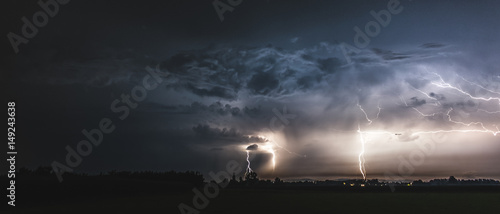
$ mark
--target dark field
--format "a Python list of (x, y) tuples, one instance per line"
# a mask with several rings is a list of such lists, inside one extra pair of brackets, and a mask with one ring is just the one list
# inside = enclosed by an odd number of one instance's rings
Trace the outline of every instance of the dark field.
[[(497, 213), (500, 209), (500, 192), (476, 192), (472, 191), (462, 192), (380, 192), (342, 192), (327, 190), (265, 190), (243, 189), (223, 189), (218, 196), (210, 200), (209, 205), (199, 213), (340, 213)], [(69, 201), (59, 204), (55, 203), (49, 206), (39, 206), (26, 209), (17, 208), (15, 213), (126, 213), (181, 213), (177, 207), (181, 202), (193, 207), (192, 200), (194, 195), (191, 191), (182, 193), (174, 193), (134, 196), (99, 197), (83, 198), (76, 201)]]
[[(374, 213), (454, 213), (452, 212), (461, 213), (465, 212), (478, 213), (483, 210), (485, 213), (497, 213), (500, 208), (500, 193), (412, 193), (408, 192), (400, 193), (345, 193), (322, 191), (246, 191), (228, 190), (220, 198), (216, 198), (213, 203), (206, 209), (207, 213), (254, 213), (259, 210), (264, 210), (268, 213)], [(243, 207), (237, 212), (232, 212), (227, 209), (228, 207)], [(235, 205), (229, 206), (227, 204)]]

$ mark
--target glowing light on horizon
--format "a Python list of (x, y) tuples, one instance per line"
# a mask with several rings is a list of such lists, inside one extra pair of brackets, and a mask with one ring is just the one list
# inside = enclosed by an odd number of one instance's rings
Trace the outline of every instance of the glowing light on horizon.
[[(447, 117), (447, 121), (451, 123), (465, 127), (479, 127), (476, 129), (454, 129), (446, 130), (442, 129), (436, 130), (429, 130), (417, 131), (410, 134), (410, 136), (425, 134), (452, 133), (482, 133), (491, 134), (496, 137), (500, 132), (500, 130), (496, 124), (491, 125), (497, 130), (489, 129), (482, 121), (467, 122), (463, 122), (452, 119), (451, 112), (455, 109), (450, 108), (445, 112), (438, 112), (430, 114), (424, 113), (415, 107), (411, 107), (401, 95), (399, 98), (404, 105), (404, 106), (409, 107), (423, 117), (433, 117), (439, 114)], [(361, 149), (358, 155), (358, 164), (360, 172), (364, 180), (366, 180), (367, 175), (365, 167), (365, 162), (364, 153), (365, 155), (366, 134), (376, 134), (399, 135), (403, 134), (394, 134), (399, 132), (380, 130), (362, 131), (359, 122), (357, 131), (361, 145)], [(432, 81), (430, 84), (443, 89), (450, 89), (470, 98), (470, 99), (489, 102), (490, 101), (498, 101), (500, 108), (500, 97), (486, 96), (488, 97), (475, 96), (465, 91), (459, 87), (454, 86), (444, 81), (442, 77), (438, 74), (433, 72), (428, 72), (436, 75), (439, 79), (439, 81)], [(358, 107), (363, 114), (369, 127), (379, 116), (381, 111), (380, 100), (377, 107), (378, 111), (376, 118), (374, 120), (370, 119), (364, 108), (357, 102)], [(434, 101), (433, 105), (437, 106), (441, 106), (441, 102), (436, 98), (421, 90), (411, 87), (415, 90), (424, 95), (428, 98)], [(462, 77), (461, 78), (465, 81), (470, 84), (478, 87), (491, 93), (500, 95), (500, 93), (486, 88), (476, 83), (469, 81)], [(495, 114), (500, 113), (500, 111), (489, 111), (481, 109), (477, 110), (489, 114)]]
[(247, 155), (247, 159), (246, 157), (247, 163), (247, 169), (245, 174), (249, 173), (253, 171), (250, 166), (251, 164), (249, 158), (249, 151), (248, 150), (246, 151)]
[(365, 147), (365, 142), (362, 131), (358, 123), (358, 131), (360, 139), (361, 145), (362, 145), (361, 150), (361, 151), (358, 156), (359, 166), (359, 168), (364, 180), (366, 180), (366, 171), (364, 165), (365, 161), (364, 157)]
[(269, 144), (263, 148), (267, 149), (265, 150), (268, 152), (272, 154), (272, 164), (273, 172), (275, 171), (276, 163), (276, 157), (275, 150), (274, 150), (272, 145), (270, 144)]
[[(258, 146), (256, 150), (261, 150), (261, 152), (263, 152), (271, 154), (272, 156), (270, 163), (273, 173), (276, 169), (277, 163), (277, 149), (280, 149), (285, 151), (290, 154), (305, 158), (306, 158), (306, 155), (299, 154), (291, 151), (280, 145), (274, 139), (274, 133), (270, 138), (260, 135), (255, 136), (263, 140), (263, 143), (254, 143)], [(247, 169), (248, 173), (253, 171), (250, 167), (250, 151), (249, 151), (247, 146), (243, 146), (243, 149), (246, 151), (247, 155)], [(249, 138), (253, 137), (249, 135), (248, 138)]]

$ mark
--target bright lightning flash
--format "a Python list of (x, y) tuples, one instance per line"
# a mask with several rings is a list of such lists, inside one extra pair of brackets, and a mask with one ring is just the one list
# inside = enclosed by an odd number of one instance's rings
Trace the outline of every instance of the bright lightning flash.
[(358, 156), (359, 166), (359, 168), (364, 180), (366, 180), (366, 171), (364, 165), (365, 161), (364, 157), (365, 147), (365, 141), (363, 137), (363, 134), (359, 125), (358, 123), (358, 131), (360, 139), (361, 145), (362, 145), (361, 150), (361, 151)]
[[(486, 125), (482, 122), (464, 122), (453, 120), (451, 114), (454, 108), (449, 108), (448, 112), (439, 112), (430, 114), (426, 114), (422, 112), (415, 107), (410, 107), (423, 117), (432, 117), (438, 114), (442, 114), (447, 116), (448, 122), (465, 127), (480, 127), (480, 129), (462, 129), (440, 130), (417, 131), (410, 135), (447, 133), (488, 133), (497, 136), (500, 132), (500, 130), (497, 125), (493, 125), (496, 130), (488, 129)], [(430, 84), (443, 89), (451, 89), (471, 99), (485, 102), (494, 101), (498, 101), (500, 108), (500, 97), (483, 97), (470, 94), (462, 89), (444, 81), (444, 79), (439, 74), (432, 72), (428, 72), (436, 75), (439, 79), (439, 81), (434, 81)], [(394, 135), (395, 132), (385, 131), (362, 131), (359, 123), (357, 132), (359, 135), (361, 146), (361, 150), (358, 156), (359, 168), (364, 180), (366, 180), (365, 160), (364, 157), (366, 140), (364, 135), (369, 134), (381, 134)], [(423, 94), (428, 98), (434, 101), (433, 105), (437, 106), (441, 106), (441, 103), (435, 98), (430, 96), (423, 91), (415, 88), (413, 89)], [(367, 125), (371, 125), (374, 121), (370, 119), (367, 113), (359, 103), (357, 105), (367, 121)], [(467, 80), (462, 77), (461, 78), (465, 81), (489, 92), (493, 94), (500, 94), (500, 93), (487, 89), (480, 85)], [(484, 112), (488, 114), (493, 114), (500, 113), (500, 111), (493, 112), (479, 109), (478, 112)], [(409, 107), (408, 103), (401, 96), (399, 97), (406, 107)], [(378, 111), (376, 119), (378, 119), (381, 109), (379, 103), (378, 107)], [(400, 133), (395, 135), (401, 135)]]
[(276, 154), (272, 144), (271, 145), (269, 141), (268, 144), (262, 147), (267, 151), (267, 152), (272, 154), (272, 164), (273, 172), (274, 172), (276, 165)]
[(245, 174), (249, 173), (253, 171), (250, 166), (251, 162), (250, 164), (249, 155), (249, 151), (248, 150), (246, 151), (247, 155), (247, 159), (246, 157), (247, 163), (247, 169)]
[[(284, 150), (290, 154), (305, 158), (306, 156), (307, 155), (302, 155), (291, 151), (282, 146), (275, 142), (277, 141), (272, 137), (271, 139), (260, 135), (256, 136), (261, 139), (265, 142), (255, 144), (257, 149), (267, 153), (268, 153), (272, 155), (271, 163), (272, 171), (274, 172), (276, 168), (277, 162), (277, 153), (276, 155), (277, 149), (279, 149)], [(247, 168), (246, 173), (248, 173), (253, 172), (253, 171), (250, 166), (251, 165), (250, 154), (250, 149), (249, 151), (247, 146), (242, 148), (246, 151), (247, 156), (246, 158), (247, 164)], [(250, 138), (253, 136), (247, 136)]]

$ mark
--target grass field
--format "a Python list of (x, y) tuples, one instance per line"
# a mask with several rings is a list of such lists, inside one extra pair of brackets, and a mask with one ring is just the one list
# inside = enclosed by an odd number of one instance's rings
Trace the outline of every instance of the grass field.
[[(219, 198), (214, 199), (212, 203), (206, 208), (207, 213), (255, 213), (259, 211), (267, 213), (464, 213), (468, 212), (473, 213), (498, 213), (500, 209), (500, 193), (385, 193), (345, 193), (321, 191), (241, 191), (229, 190), (221, 194)], [(238, 212), (228, 210), (228, 207), (239, 207)]]
[[(500, 193), (483, 193), (479, 192), (457, 193), (436, 192), (426, 193), (397, 192), (393, 193), (387, 192), (383, 193), (369, 192), (360, 193), (323, 191), (297, 190), (249, 190), (227, 189), (221, 191), (219, 195), (210, 201), (208, 206), (199, 213), (229, 213), (233, 214), (288, 213), (498, 213), (500, 209)], [(114, 197), (90, 198), (85, 200), (66, 202), (62, 204), (55, 203), (50, 205), (25, 209), (16, 209), (16, 212), (7, 211), (6, 213), (67, 213), (71, 214), (82, 213), (181, 213), (177, 207), (181, 202), (193, 207), (192, 200), (194, 194), (190, 191), (182, 194), (166, 194), (142, 196)]]

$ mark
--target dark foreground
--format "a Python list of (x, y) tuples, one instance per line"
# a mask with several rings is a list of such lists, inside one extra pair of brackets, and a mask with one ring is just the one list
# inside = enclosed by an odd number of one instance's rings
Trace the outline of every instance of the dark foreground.
[[(247, 213), (251, 214), (278, 213), (497, 213), (500, 209), (500, 191), (446, 191), (390, 192), (357, 191), (313, 190), (298, 189), (294, 190), (276, 189), (222, 189), (216, 198), (209, 200), (208, 206), (198, 211), (202, 213)], [(195, 194), (191, 191), (180, 192), (148, 195), (143, 194), (122, 196), (118, 195), (112, 196), (98, 196), (51, 203), (47, 205), (41, 205), (29, 208), (17, 208), (15, 212), (5, 212), (8, 213), (83, 213), (87, 214), (92, 213), (181, 213), (178, 208), (180, 202), (194, 208), (192, 201)]]
[[(500, 184), (488, 185), (480, 184), (470, 185), (460, 185), (456, 182), (450, 184), (434, 185), (417, 184), (413, 185), (396, 185), (393, 193), (389, 186), (382, 186), (378, 183), (357, 184), (348, 182), (293, 183), (252, 180), (240, 182), (232, 180), (223, 188), (214, 183), (204, 183), (201, 174), (188, 172), (184, 173), (169, 172), (165, 173), (111, 173), (111, 175), (87, 176), (68, 176), (61, 183), (48, 174), (34, 172), (19, 177), (16, 181), (16, 207), (8, 207), (5, 201), (0, 213), (66, 213), (70, 214), (117, 213), (218, 213), (244, 214), (289, 213), (435, 213), (500, 213)], [(181, 204), (183, 212), (178, 208)]]

